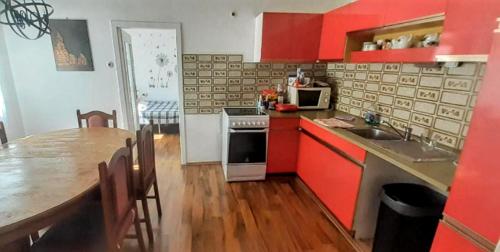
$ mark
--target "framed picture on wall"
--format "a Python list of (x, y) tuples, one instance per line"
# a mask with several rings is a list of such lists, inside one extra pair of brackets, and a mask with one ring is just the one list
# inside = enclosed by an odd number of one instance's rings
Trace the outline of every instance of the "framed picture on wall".
[(93, 61), (89, 37), (87, 21), (83, 20), (55, 19), (49, 19), (49, 25), (51, 33), (51, 38), (56, 67), (57, 71), (94, 71)]

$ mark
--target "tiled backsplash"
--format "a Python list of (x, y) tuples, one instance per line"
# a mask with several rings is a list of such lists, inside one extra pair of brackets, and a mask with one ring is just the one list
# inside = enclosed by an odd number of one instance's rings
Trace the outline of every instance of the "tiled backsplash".
[(336, 109), (361, 117), (366, 111), (378, 111), (384, 119), (389, 120), (396, 127), (402, 129), (407, 126), (413, 127), (415, 136), (424, 134), (447, 146), (461, 149), (471, 120), (472, 112), (484, 73), (485, 65), (476, 63), (466, 63), (456, 68), (432, 67), (420, 66), (412, 64), (357, 64), (329, 63), (327, 69), (328, 80), (336, 86), (337, 92)]
[(186, 114), (211, 114), (220, 113), (223, 107), (227, 106), (236, 107), (248, 107), (255, 106), (257, 95), (261, 90), (270, 88), (279, 84), (287, 84), (288, 72), (296, 72), (297, 67), (304, 69), (306, 77), (311, 77), (326, 80), (326, 63), (312, 64), (260, 63), (248, 63), (242, 62), (242, 55), (212, 55), (204, 54), (200, 55), (190, 54), (183, 54), (184, 104), (184, 109)]
[(184, 108), (186, 114), (218, 114), (224, 106), (239, 107), (250, 107), (255, 106), (257, 94), (262, 90), (287, 82), (288, 73), (296, 71), (297, 67), (304, 69), (306, 76), (328, 81), (336, 90), (334, 100), (336, 109), (361, 117), (367, 111), (377, 111), (399, 129), (409, 126), (413, 128), (415, 135), (425, 134), (445, 145), (455, 148), (462, 148), (472, 115), (473, 108), (485, 69), (485, 64), (475, 63), (466, 63), (456, 68), (421, 66), (413, 64), (366, 64), (326, 63), (308, 64), (278, 63), (247, 63), (242, 61), (242, 55), (183, 54)]

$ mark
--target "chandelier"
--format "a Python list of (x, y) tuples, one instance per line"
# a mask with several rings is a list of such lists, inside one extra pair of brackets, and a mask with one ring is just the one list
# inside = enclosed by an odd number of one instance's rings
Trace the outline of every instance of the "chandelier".
[(49, 16), (53, 14), (53, 9), (51, 5), (45, 3), (44, 0), (0, 0), (0, 24), (9, 25), (12, 30), (18, 35), (23, 38), (31, 40), (35, 40), (46, 34), (50, 34), (49, 23)]

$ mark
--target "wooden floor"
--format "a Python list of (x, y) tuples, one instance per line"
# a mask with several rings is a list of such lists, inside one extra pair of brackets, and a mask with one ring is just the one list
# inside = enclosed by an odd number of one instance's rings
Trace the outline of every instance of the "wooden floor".
[[(225, 183), (220, 165), (196, 165), (185, 167), (180, 167), (179, 140), (178, 135), (168, 135), (156, 140), (157, 170), (164, 217), (158, 222), (153, 200), (149, 202), (152, 215), (155, 238), (154, 246), (150, 251), (249, 251), (253, 252), (264, 251), (337, 251), (344, 252), (355, 251), (323, 214), (320, 209), (300, 186), (293, 177), (272, 177), (263, 182)], [(138, 251), (136, 241), (130, 239), (124, 246), (124, 251)], [(144, 229), (144, 236), (147, 241)]]

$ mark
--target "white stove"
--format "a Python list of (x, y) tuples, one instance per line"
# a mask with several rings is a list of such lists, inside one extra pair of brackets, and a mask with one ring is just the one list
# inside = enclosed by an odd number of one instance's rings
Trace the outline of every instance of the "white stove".
[(269, 122), (269, 116), (265, 113), (256, 108), (224, 108), (222, 120), (222, 164), (226, 181), (241, 181), (264, 180), (266, 172), (267, 150), (267, 146)]

